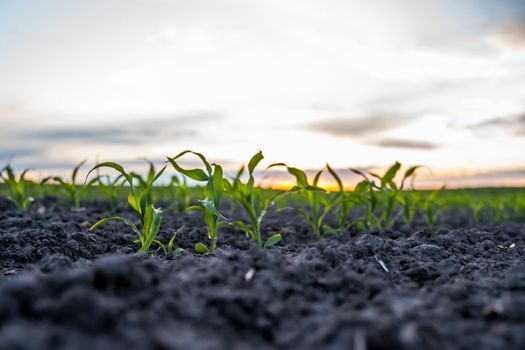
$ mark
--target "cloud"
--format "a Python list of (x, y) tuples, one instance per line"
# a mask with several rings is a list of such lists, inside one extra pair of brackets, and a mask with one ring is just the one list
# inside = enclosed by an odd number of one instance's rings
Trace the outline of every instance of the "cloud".
[(432, 150), (438, 148), (439, 146), (433, 143), (426, 141), (409, 140), (397, 139), (383, 139), (376, 142), (371, 142), (369, 143), (383, 148), (400, 148), (404, 149), (425, 150)]
[(405, 126), (413, 117), (394, 115), (373, 115), (368, 117), (330, 119), (311, 123), (306, 126), (308, 130), (322, 133), (337, 137), (347, 137), (359, 139), (364, 143), (384, 148), (391, 148), (421, 150), (432, 150), (438, 148), (439, 146), (428, 141), (393, 138), (378, 138), (376, 134), (381, 133), (400, 127)]
[(347, 118), (341, 118), (329, 119), (311, 123), (306, 125), (306, 128), (311, 131), (317, 132), (339, 137), (360, 137), (374, 133), (387, 131), (405, 125), (408, 119), (406, 116), (386, 115), (372, 115), (367, 117)]
[(62, 128), (56, 129), (30, 132), (26, 136), (36, 139), (51, 140), (78, 140), (101, 141), (113, 141), (120, 140), (122, 136), (127, 134), (128, 130), (112, 128), (108, 129), (96, 129), (74, 128)]
[[(72, 169), (77, 166), (79, 162), (60, 162), (45, 160), (45, 159), (40, 161), (36, 160), (32, 161), (31, 160), (18, 162), (13, 160), (13, 166), (16, 171), (21, 171), (25, 169), (30, 169), (40, 171), (44, 169), (48, 171), (53, 170), (53, 171), (58, 170), (63, 170), (65, 174), (70, 174)], [(86, 165), (84, 169), (90, 169)]]
[(106, 127), (94, 126), (90, 126), (60, 127), (42, 130), (36, 130), (27, 132), (23, 135), (33, 140), (54, 141), (68, 141), (115, 144), (125, 144), (148, 143), (153, 139), (157, 140), (168, 140), (174, 138), (193, 137), (199, 135), (200, 126), (204, 123), (223, 118), (223, 114), (208, 112), (197, 112), (174, 116), (158, 117), (151, 118), (146, 116), (137, 121), (129, 122), (122, 122), (118, 125), (113, 124)]
[(521, 177), (525, 177), (525, 168), (515, 168), (513, 169), (494, 170), (492, 171), (482, 172), (474, 174), (473, 177), (484, 178), (506, 178)]
[(470, 125), (469, 128), (476, 130), (490, 130), (501, 129), (505, 131), (514, 135), (521, 136), (525, 136), (525, 113), (520, 114), (512, 116), (492, 118), (476, 124)]
[(34, 156), (41, 154), (41, 153), (40, 149), (34, 148), (28, 148), (24, 147), (22, 148), (14, 148), (0, 149), (0, 166), (2, 162), (3, 163), (8, 162), (19, 157)]

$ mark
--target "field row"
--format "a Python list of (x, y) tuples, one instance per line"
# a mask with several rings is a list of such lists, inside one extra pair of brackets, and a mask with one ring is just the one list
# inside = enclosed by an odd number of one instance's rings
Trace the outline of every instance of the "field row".
[[(103, 218), (91, 227), (92, 231), (109, 221), (120, 221), (129, 227), (137, 236), (138, 251), (151, 253), (160, 250), (170, 254), (177, 251), (174, 247), (177, 231), (168, 242), (160, 242), (157, 238), (164, 211), (158, 207), (158, 203), (168, 203), (169, 209), (176, 212), (188, 210), (202, 213), (208, 232), (208, 241), (195, 243), (195, 251), (201, 253), (212, 251), (219, 245), (220, 231), (227, 227), (236, 227), (244, 232), (261, 247), (268, 248), (282, 239), (280, 232), (263, 240), (262, 226), (263, 220), (270, 210), (296, 210), (307, 222), (314, 237), (318, 239), (326, 235), (342, 235), (348, 232), (351, 228), (370, 231), (391, 228), (397, 223), (412, 224), (418, 220), (431, 228), (435, 226), (443, 213), (448, 210), (460, 210), (472, 218), (472, 224), (525, 219), (525, 191), (521, 189), (504, 189), (450, 190), (419, 191), (414, 188), (414, 179), (420, 166), (410, 167), (401, 173), (401, 164), (397, 162), (387, 169), (384, 174), (366, 173), (356, 169), (348, 169), (362, 179), (352, 191), (348, 191), (339, 174), (328, 164), (309, 180), (305, 171), (282, 163), (271, 164), (268, 168), (280, 168), (288, 172), (295, 180), (295, 186), (288, 190), (270, 190), (255, 186), (255, 171), (264, 157), (259, 151), (237, 173), (233, 178), (227, 178), (219, 164), (210, 163), (202, 154), (187, 150), (168, 160), (166, 165), (157, 171), (151, 162), (146, 175), (126, 171), (120, 164), (109, 162), (97, 164), (89, 173), (85, 180), (76, 178), (83, 161), (73, 171), (69, 180), (56, 176), (46, 178), (38, 183), (26, 179), (27, 170), (17, 176), (10, 165), (1, 171), (2, 190), (7, 198), (15, 204), (20, 213), (29, 211), (35, 198), (53, 195), (67, 195), (72, 208), (80, 208), (82, 199), (91, 198), (106, 198), (111, 203), (112, 211), (116, 212), (123, 198), (127, 198), (127, 203), (136, 215), (135, 221), (118, 215)], [(329, 192), (318, 184), (322, 173), (327, 173), (337, 183), (338, 191)], [(186, 169), (180, 165), (180, 159), (194, 155), (202, 164), (201, 168)], [(169, 167), (176, 172), (168, 185), (155, 185)], [(117, 176), (100, 173), (103, 168), (116, 172)], [(187, 179), (197, 182), (198, 186), (189, 186)]]

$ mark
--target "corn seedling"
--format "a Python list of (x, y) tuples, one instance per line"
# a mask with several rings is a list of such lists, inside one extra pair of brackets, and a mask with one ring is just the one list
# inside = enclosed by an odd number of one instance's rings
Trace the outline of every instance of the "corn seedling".
[(280, 233), (274, 234), (263, 243), (261, 235), (261, 227), (263, 218), (267, 213), (269, 208), (277, 197), (285, 192), (280, 192), (268, 198), (264, 198), (260, 189), (254, 187), (255, 180), (253, 174), (256, 167), (264, 157), (261, 150), (250, 159), (247, 169), (249, 177), (246, 183), (242, 182), (241, 177), (244, 167), (237, 174), (231, 184), (225, 180), (227, 193), (231, 195), (235, 201), (243, 207), (248, 217), (249, 223), (249, 227), (243, 221), (235, 221), (231, 223), (245, 232), (261, 247), (267, 248), (274, 245), (279, 242), (282, 238)]
[[(407, 180), (415, 175), (415, 171), (421, 166), (414, 166), (406, 170), (399, 187), (394, 180), (401, 167), (401, 163), (397, 162), (387, 169), (385, 173), (381, 176), (375, 173), (369, 173), (370, 178), (362, 172), (356, 169), (349, 169), (353, 172), (364, 178), (364, 181), (368, 183), (368, 189), (365, 203), (367, 200), (366, 221), (366, 226), (370, 229), (376, 227), (381, 229), (383, 224), (387, 227), (391, 227), (400, 213), (394, 214), (400, 195), (402, 194)], [(403, 203), (403, 198), (400, 200), (404, 208), (409, 208), (413, 206), (413, 203)], [(406, 201), (411, 201), (412, 197), (405, 197)], [(377, 210), (381, 210), (381, 215), (377, 215)], [(377, 181), (371, 180), (374, 177)], [(404, 215), (412, 215), (410, 213)], [(362, 186), (365, 187), (364, 183)]]
[[(125, 218), (118, 216), (106, 218), (99, 221), (90, 228), (90, 232), (108, 221), (122, 221), (132, 229), (138, 238), (135, 242), (140, 244), (139, 252), (149, 253), (151, 244), (156, 244), (162, 249), (164, 249), (164, 245), (156, 239), (162, 219), (163, 213), (162, 209), (154, 207), (153, 203), (151, 203), (149, 194), (153, 187), (154, 183), (162, 174), (166, 170), (166, 165), (157, 173), (150, 177), (145, 185), (140, 188), (134, 184), (134, 178), (130, 173), (126, 172), (122, 166), (116, 163), (110, 162), (105, 162), (96, 165), (90, 172), (103, 167), (111, 168), (119, 172), (124, 178), (129, 186), (128, 203), (133, 210), (137, 215), (140, 221), (141, 230), (131, 221)], [(171, 245), (172, 246), (175, 238), (172, 238)]]
[(188, 186), (187, 181), (185, 176), (172, 176), (172, 177), (168, 186), (172, 199), (173, 197), (173, 202), (171, 206), (176, 212), (183, 212), (188, 208), (190, 200), (190, 190)]
[(398, 200), (402, 208), (404, 216), (405, 222), (406, 224), (410, 225), (423, 202), (422, 194), (412, 190), (407, 190), (400, 193)]
[(14, 203), (20, 213), (25, 213), (30, 208), (31, 204), (34, 200), (30, 193), (30, 189), (31, 181), (24, 179), (29, 169), (24, 170), (17, 179), (14, 171), (11, 165), (6, 165), (0, 173), (0, 176), (3, 182), (6, 184), (8, 193), (7, 198), (13, 203)]
[[(423, 200), (421, 193), (415, 191), (414, 186), (414, 181), (416, 174), (416, 170), (422, 166), (413, 166), (406, 171), (401, 182), (398, 195), (398, 201), (401, 206), (404, 215), (405, 221), (409, 226), (411, 224)], [(412, 179), (410, 189), (404, 189), (407, 179)]]
[(327, 227), (325, 230), (327, 234), (342, 235), (355, 223), (349, 223), (348, 219), (351, 209), (360, 202), (360, 197), (369, 189), (368, 182), (362, 182), (357, 185), (353, 192), (349, 192), (345, 191), (343, 183), (336, 171), (327, 164), (326, 167), (328, 171), (336, 182), (338, 187), (338, 191), (334, 199), (334, 215), (338, 224), (336, 228)]
[(427, 223), (430, 227), (434, 226), (437, 220), (439, 214), (441, 210), (441, 208), (437, 201), (437, 198), (442, 191), (444, 191), (445, 187), (445, 186), (437, 190), (432, 191), (429, 195), (425, 197), (422, 203), (422, 207), (423, 207)]
[(319, 179), (324, 170), (324, 168), (317, 172), (311, 184), (309, 183), (305, 172), (297, 168), (287, 166), (285, 163), (276, 163), (269, 166), (268, 168), (276, 167), (280, 166), (285, 167), (290, 175), (294, 176), (296, 180), (296, 185), (289, 191), (297, 193), (305, 200), (308, 205), (308, 210), (304, 210), (303, 208), (295, 208), (298, 213), (307, 221), (311, 228), (316, 239), (319, 240), (323, 234), (322, 227), (325, 218), (335, 204), (335, 200), (328, 198), (326, 190), (318, 186)]
[(73, 169), (70, 182), (65, 181), (62, 177), (59, 176), (49, 177), (43, 180), (43, 184), (47, 183), (50, 180), (52, 180), (59, 184), (59, 185), (64, 192), (69, 198), (71, 202), (71, 207), (75, 209), (79, 209), (81, 204), (80, 202), (81, 198), (86, 194), (90, 186), (97, 182), (99, 178), (94, 178), (82, 186), (77, 184), (76, 181), (79, 169), (86, 163), (86, 159), (80, 163)]
[[(153, 180), (157, 173), (156, 172), (155, 166), (152, 161), (147, 161), (149, 165), (148, 172), (146, 176), (147, 177), (144, 177), (138, 173), (134, 172), (129, 173), (137, 182), (137, 186), (141, 191), (145, 191), (148, 187), (152, 180)], [(153, 195), (153, 191), (147, 191), (148, 193), (148, 201), (152, 203), (154, 202)]]
[(111, 210), (114, 211), (117, 209), (118, 203), (119, 192), (123, 186), (126, 181), (122, 175), (118, 176), (112, 180), (109, 176), (105, 175), (98, 175), (96, 185), (104, 194), (109, 201), (110, 202)]
[[(231, 185), (231, 187), (235, 188), (239, 188), (241, 185), (242, 181), (241, 179), (245, 171), (245, 165), (242, 165), (237, 172), (232, 180)], [(238, 211), (239, 205), (239, 201), (235, 200), (231, 202), (230, 212), (233, 216)]]
[[(171, 158), (167, 158), (175, 170), (193, 180), (206, 183), (204, 194), (205, 198), (198, 201), (197, 205), (188, 207), (188, 210), (200, 211), (204, 216), (204, 220), (208, 229), (208, 238), (210, 242), (208, 246), (202, 243), (196, 243), (195, 250), (199, 253), (205, 253), (216, 250), (218, 242), (220, 229), (226, 227), (228, 224), (225, 217), (219, 211), (220, 205), (224, 190), (224, 184), (223, 171), (221, 166), (216, 164), (210, 164), (202, 154), (190, 150), (186, 150)], [(205, 170), (199, 168), (191, 169), (184, 169), (175, 161), (187, 154), (192, 154), (198, 157), (202, 161)]]
[(359, 182), (356, 188), (360, 188), (359, 195), (357, 198), (358, 202), (365, 207), (365, 218), (359, 222), (359, 226), (364, 225), (364, 227), (370, 230), (376, 228), (381, 229), (381, 223), (380, 219), (376, 215), (376, 210), (378, 206), (379, 201), (378, 196), (374, 190), (375, 185), (374, 184), (365, 173), (357, 169), (351, 169), (351, 171), (360, 176), (365, 180)]
[(174, 243), (177, 236), (185, 227), (186, 226), (181, 226), (172, 236), (172, 237), (169, 242), (165, 245), (164, 245), (159, 242), (158, 243), (160, 247), (166, 255), (173, 255), (173, 254), (177, 255), (183, 252), (185, 250), (182, 248), (174, 248)]

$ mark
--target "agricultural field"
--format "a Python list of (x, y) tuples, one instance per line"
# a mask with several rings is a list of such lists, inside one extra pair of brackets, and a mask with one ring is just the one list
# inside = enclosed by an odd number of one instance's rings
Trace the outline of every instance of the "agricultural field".
[[(220, 164), (211, 163), (200, 153), (186, 151), (167, 159), (161, 166), (150, 164), (148, 173), (137, 174), (114, 162), (99, 163), (84, 177), (77, 174), (86, 165), (80, 162), (69, 178), (49, 177), (36, 182), (8, 165), (0, 172), (0, 349), (450, 349), (525, 349), (525, 188), (496, 188), (417, 191), (418, 167), (404, 167), (396, 162), (381, 174), (346, 169), (360, 178), (360, 182), (349, 191), (340, 173), (328, 165), (313, 176), (282, 162), (267, 167), (289, 173), (296, 185), (286, 191), (257, 187), (263, 153), (258, 151), (234, 177), (226, 176)], [(319, 185), (321, 176), (328, 177), (336, 184), (336, 190), (328, 191)], [(185, 168), (183, 160), (197, 160), (202, 167)]]

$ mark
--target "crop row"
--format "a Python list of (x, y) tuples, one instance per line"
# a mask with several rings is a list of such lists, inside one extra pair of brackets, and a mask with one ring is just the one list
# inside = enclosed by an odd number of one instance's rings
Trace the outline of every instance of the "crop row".
[[(125, 194), (129, 206), (136, 215), (136, 221), (116, 215), (103, 218), (92, 226), (90, 230), (94, 230), (109, 221), (120, 221), (129, 227), (137, 237), (138, 251), (151, 253), (160, 249), (169, 254), (178, 251), (174, 247), (177, 231), (168, 242), (160, 242), (157, 238), (164, 212), (156, 203), (160, 200), (171, 202), (170, 209), (176, 211), (197, 211), (201, 213), (208, 230), (208, 241), (195, 243), (195, 251), (201, 253), (213, 251), (219, 244), (221, 230), (227, 227), (237, 227), (260, 246), (268, 249), (282, 239), (281, 234), (277, 233), (264, 240), (262, 230), (263, 220), (273, 207), (275, 211), (292, 209), (298, 212), (308, 224), (314, 237), (320, 239), (326, 235), (343, 235), (353, 228), (368, 231), (391, 228), (397, 223), (412, 224), (416, 217), (424, 221), (427, 226), (435, 226), (445, 210), (455, 209), (468, 213), (476, 225), (482, 222), (484, 217), (490, 217), (492, 222), (511, 220), (523, 220), (525, 212), (525, 196), (522, 190), (510, 190), (504, 193), (493, 190), (480, 190), (467, 192), (446, 190), (416, 191), (412, 183), (420, 166), (411, 167), (401, 173), (401, 165), (398, 161), (381, 174), (353, 169), (347, 170), (359, 176), (361, 180), (352, 191), (348, 191), (339, 174), (328, 164), (309, 180), (305, 171), (282, 163), (271, 164), (268, 168), (282, 168), (295, 179), (295, 186), (288, 190), (281, 191), (264, 189), (255, 185), (255, 171), (264, 157), (259, 151), (237, 173), (233, 178), (227, 178), (219, 164), (211, 163), (202, 154), (188, 150), (166, 160), (166, 165), (157, 171), (151, 162), (146, 176), (126, 171), (121, 165), (113, 162), (100, 163), (90, 170), (83, 183), (77, 179), (82, 162), (72, 171), (71, 178), (67, 180), (57, 176), (48, 177), (37, 183), (26, 178), (27, 170), (17, 176), (10, 165), (3, 168), (0, 175), (7, 198), (14, 203), (21, 213), (28, 211), (35, 197), (54, 194), (59, 190), (69, 198), (72, 208), (80, 208), (81, 200), (87, 196), (106, 197), (115, 212)], [(324, 172), (337, 184), (338, 191), (329, 192), (318, 183)], [(188, 169), (181, 166), (180, 160), (192, 155), (203, 165), (199, 168)], [(168, 185), (155, 185), (168, 167), (176, 171)], [(101, 169), (112, 169), (118, 176), (100, 175)], [(191, 179), (200, 185), (189, 187), (187, 179)]]

